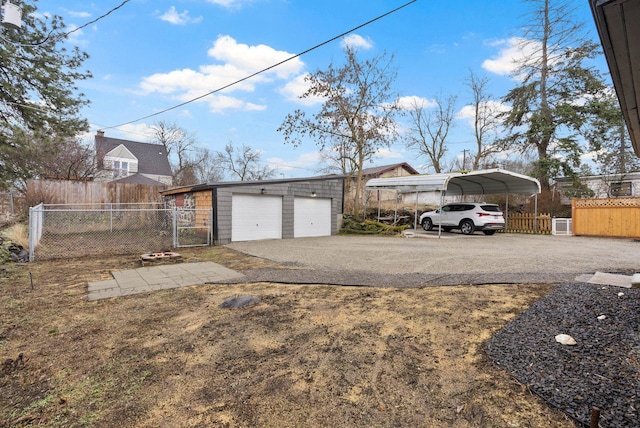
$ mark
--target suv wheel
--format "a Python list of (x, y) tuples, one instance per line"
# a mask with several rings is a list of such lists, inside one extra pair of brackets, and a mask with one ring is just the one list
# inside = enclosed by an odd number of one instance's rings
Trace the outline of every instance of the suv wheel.
[(494, 230), (485, 230), (482, 232), (486, 235), (493, 235), (497, 232)]
[(431, 219), (427, 217), (428, 218), (423, 219), (422, 223), (422, 227), (425, 231), (429, 231), (432, 229), (433, 225), (432, 221)]
[(470, 220), (463, 220), (460, 224), (460, 229), (462, 234), (467, 235), (473, 234), (475, 230), (475, 228), (474, 223)]

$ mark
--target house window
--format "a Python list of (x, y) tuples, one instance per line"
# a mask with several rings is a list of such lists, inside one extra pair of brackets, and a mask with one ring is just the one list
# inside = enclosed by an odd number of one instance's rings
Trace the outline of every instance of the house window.
[(113, 173), (114, 177), (128, 177), (129, 163), (124, 161), (114, 161), (113, 168)]
[(610, 185), (610, 192), (611, 196), (615, 197), (630, 196), (632, 195), (632, 187), (630, 181), (623, 182), (612, 182)]

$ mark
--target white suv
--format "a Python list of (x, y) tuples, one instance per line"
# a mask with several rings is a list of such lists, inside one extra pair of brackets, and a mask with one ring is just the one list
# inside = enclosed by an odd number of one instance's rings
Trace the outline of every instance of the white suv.
[(503, 230), (505, 227), (505, 221), (502, 213), (498, 205), (482, 203), (451, 203), (445, 205), (440, 209), (423, 213), (419, 219), (423, 229), (429, 231), (435, 226), (441, 226), (443, 230), (448, 232), (452, 229), (459, 229), (463, 234), (468, 235), (472, 234), (477, 230), (482, 230), (485, 235), (492, 235), (498, 230)]

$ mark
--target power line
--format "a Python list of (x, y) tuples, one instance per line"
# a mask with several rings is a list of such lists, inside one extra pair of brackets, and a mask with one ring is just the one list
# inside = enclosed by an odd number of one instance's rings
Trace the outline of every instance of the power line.
[[(53, 40), (65, 38), (71, 34), (84, 28), (101, 20), (122, 7), (131, 0), (125, 0), (118, 5), (114, 7), (102, 15), (82, 25), (64, 33), (57, 35)], [(39, 46), (47, 43), (53, 34), (53, 29), (43, 40), (36, 43), (28, 44), (21, 46)]]
[(111, 129), (130, 124), (156, 116), (181, 107), (231, 87), (279, 66), (287, 62), (297, 58), (345, 36), (383, 18), (400, 10), (417, 1), (418, 0), (412, 0), (396, 8), (353, 28), (312, 47), (290, 57), (286, 59), (240, 79), (204, 94), (189, 100), (149, 115), (133, 120), (105, 128), (106, 129)]

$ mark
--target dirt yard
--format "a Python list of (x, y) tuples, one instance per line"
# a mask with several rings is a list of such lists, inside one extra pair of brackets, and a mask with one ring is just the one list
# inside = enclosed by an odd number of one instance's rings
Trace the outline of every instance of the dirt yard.
[[(483, 351), (483, 341), (534, 301), (552, 289), (549, 285), (458, 286), (405, 289), (268, 284), (207, 285), (88, 303), (86, 296), (87, 282), (110, 278), (110, 270), (137, 267), (135, 257), (115, 257), (108, 259), (80, 259), (9, 266), (0, 282), (0, 354), (1, 426), (115, 426), (160, 427), (231, 426), (298, 427), (341, 426), (572, 427), (573, 423), (492, 364)], [(278, 266), (274, 263), (218, 247), (180, 251), (187, 258), (214, 261), (236, 270)], [(262, 302), (241, 309), (223, 309), (218, 306), (229, 297), (256, 295)]]

